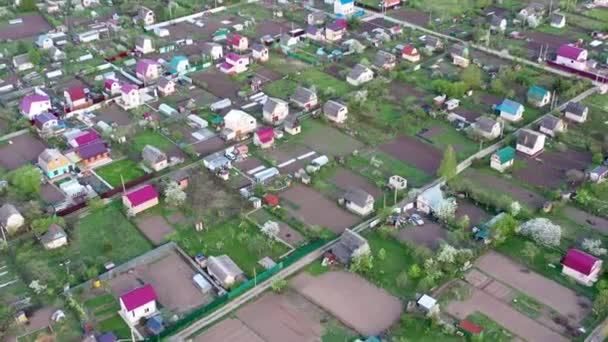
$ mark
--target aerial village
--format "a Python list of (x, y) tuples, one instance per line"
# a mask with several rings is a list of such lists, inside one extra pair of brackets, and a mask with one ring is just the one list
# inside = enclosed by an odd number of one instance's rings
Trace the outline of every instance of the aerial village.
[(604, 341), (608, 328), (608, 208), (608, 0), (555, 1), (547, 0), (170, 0), (4, 0), (0, 2), (0, 340), (22, 342), (192, 341), (196, 342), (513, 341)]

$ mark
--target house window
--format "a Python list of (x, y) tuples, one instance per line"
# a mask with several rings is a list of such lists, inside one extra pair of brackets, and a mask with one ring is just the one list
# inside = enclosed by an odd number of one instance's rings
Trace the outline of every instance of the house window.
[(132, 311), (132, 317), (135, 317), (135, 311)]
[(58, 172), (60, 171), (56, 170), (52, 173), (56, 176), (60, 173)]

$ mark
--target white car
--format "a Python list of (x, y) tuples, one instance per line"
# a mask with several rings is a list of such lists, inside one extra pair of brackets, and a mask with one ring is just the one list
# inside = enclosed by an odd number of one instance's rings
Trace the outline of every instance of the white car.
[(411, 215), (409, 219), (410, 222), (415, 225), (420, 226), (424, 225), (424, 222), (422, 218), (419, 214), (414, 213), (414, 214)]

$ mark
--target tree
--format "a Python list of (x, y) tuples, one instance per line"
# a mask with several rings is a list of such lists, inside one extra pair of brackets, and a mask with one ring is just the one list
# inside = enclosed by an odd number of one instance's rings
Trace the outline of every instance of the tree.
[(20, 3), (18, 9), (22, 12), (30, 12), (38, 10), (36, 5), (37, 1), (35, 0), (20, 0)]
[(594, 301), (593, 305), (593, 309), (596, 313), (598, 316), (602, 317), (608, 314), (608, 290), (603, 289), (605, 290), (600, 290)]
[(274, 238), (275, 237), (279, 234), (280, 228), (278, 223), (274, 221), (267, 221), (262, 227), (261, 229), (262, 233), (263, 233), (270, 238)]
[(39, 194), (41, 185), (41, 174), (39, 170), (35, 166), (31, 165), (25, 165), (13, 171), (9, 176), (10, 183), (14, 186), (16, 191), (21, 195), (28, 197), (34, 196)]
[(517, 231), (518, 233), (531, 238), (537, 243), (548, 246), (557, 246), (560, 244), (561, 236), (561, 227), (548, 219), (544, 218), (535, 218), (524, 223), (518, 227)]
[(516, 201), (513, 201), (510, 206), (510, 214), (515, 217), (516, 216), (520, 213), (522, 208), (520, 203)]
[(441, 222), (453, 222), (457, 208), (457, 202), (452, 200), (444, 200), (438, 207), (433, 210), (433, 215), (437, 217)]
[(177, 182), (172, 181), (167, 184), (165, 191), (165, 199), (168, 204), (172, 206), (177, 207), (183, 204), (187, 197), (186, 193), (181, 189)]
[(41, 61), (42, 56), (38, 49), (36, 48), (30, 48), (28, 52), (28, 57), (30, 62), (35, 65), (39, 65)]
[(382, 261), (384, 261), (386, 258), (386, 250), (383, 248), (382, 248), (378, 251), (377, 255), (378, 259)]
[(608, 250), (605, 248), (601, 247), (602, 241), (599, 239), (590, 239), (586, 238), (582, 241), (581, 245), (583, 249), (596, 256), (603, 256), (607, 254)]
[(478, 89), (482, 87), (483, 83), (482, 73), (480, 68), (473, 64), (472, 64), (463, 71), (460, 75), (461, 80), (468, 88), (473, 89)]
[(437, 175), (447, 181), (453, 178), (457, 173), (457, 162), (455, 152), (452, 146), (453, 145), (449, 145), (444, 152), (443, 158), (437, 172)]
[(373, 269), (373, 257), (371, 253), (365, 253), (354, 257), (351, 261), (350, 267), (350, 271), (361, 274), (365, 274), (369, 272)]
[(532, 260), (538, 255), (539, 251), (538, 247), (531, 242), (527, 241), (526, 241), (524, 245), (524, 247), (521, 251), (522, 255), (523, 255), (529, 259)]
[(422, 271), (419, 265), (418, 264), (415, 264), (411, 265), (408, 271), (408, 273), (409, 277), (413, 279), (417, 279), (421, 277), (422, 275)]
[(275, 293), (279, 293), (283, 291), (286, 287), (288, 283), (286, 279), (281, 278), (276, 280), (271, 283), (271, 288)]
[(98, 197), (97, 197), (90, 199), (87, 203), (87, 205), (90, 211), (93, 212), (99, 211), (105, 207), (105, 202), (100, 198)]
[(517, 221), (511, 215), (505, 214), (501, 219), (493, 224), (491, 228), (493, 235), (492, 239), (494, 242), (494, 244), (499, 244), (503, 242), (508, 237), (512, 235), (515, 230), (517, 226)]
[(66, 224), (63, 218), (55, 216), (50, 217), (39, 218), (32, 221), (30, 225), (31, 229), (34, 231), (37, 236), (40, 236), (47, 232), (48, 229), (53, 223), (63, 227)]
[(461, 216), (459, 220), (456, 223), (457, 228), (461, 229), (459, 230), (464, 230), (468, 228), (470, 224), (470, 220), (469, 216), (465, 214), (466, 215)]
[(506, 93), (506, 89), (505, 86), (503, 82), (500, 78), (495, 78), (497, 79), (492, 80), (490, 84), (490, 91), (498, 95), (503, 95), (503, 97)]
[(407, 288), (407, 287), (409, 283), (409, 277), (407, 272), (405, 271), (401, 271), (398, 275), (395, 281), (398, 288), (403, 289)]

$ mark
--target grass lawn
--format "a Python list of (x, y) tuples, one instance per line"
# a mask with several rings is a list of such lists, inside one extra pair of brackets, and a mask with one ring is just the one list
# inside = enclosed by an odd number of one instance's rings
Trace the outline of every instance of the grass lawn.
[(515, 309), (532, 318), (538, 318), (541, 314), (543, 309), (543, 305), (535, 299), (528, 296), (524, 294), (519, 294), (511, 304)]
[(287, 247), (281, 243), (268, 239), (259, 231), (258, 227), (247, 221), (240, 221), (237, 219), (232, 219), (217, 225), (210, 227), (202, 232), (196, 232), (191, 225), (185, 225), (177, 229), (169, 238), (179, 244), (188, 254), (192, 255), (201, 252), (207, 255), (211, 255), (215, 256), (225, 254), (231, 257), (236, 264), (251, 278), (254, 274), (254, 269), (259, 273), (265, 270), (257, 262), (265, 256), (267, 256), (278, 262), (280, 256), (288, 251)]
[(301, 133), (291, 138), (293, 143), (304, 145), (314, 150), (320, 154), (326, 154), (330, 156), (334, 156), (338, 155), (343, 156), (351, 153), (355, 150), (363, 147), (363, 143), (331, 126), (320, 120), (303, 120)]
[(111, 294), (107, 293), (102, 295), (89, 299), (84, 302), (84, 306), (88, 308), (89, 309), (94, 310), (100, 307), (115, 303), (116, 299)]
[(66, 283), (73, 285), (78, 284), (103, 272), (103, 264), (111, 261), (117, 265), (142, 254), (150, 250), (152, 246), (131, 222), (122, 214), (122, 203), (114, 202), (108, 206), (84, 217), (75, 225), (74, 229), (68, 230), (70, 246), (50, 251), (45, 251), (35, 239), (23, 239), (20, 244), (13, 249), (15, 256), (15, 262), (23, 278), (28, 282), (37, 278), (42, 283), (54, 288), (60, 288)]
[(298, 85), (296, 82), (286, 79), (281, 79), (268, 84), (263, 87), (265, 93), (271, 96), (280, 98), (286, 100), (293, 94)]
[(444, 342), (457, 341), (463, 341), (463, 338), (453, 335), (447, 335), (443, 333), (441, 329), (432, 325), (430, 320), (423, 317), (407, 313), (403, 314), (399, 323), (394, 326), (388, 331), (388, 335), (392, 337), (391, 341), (416, 341), (431, 342), (440, 341)]
[(596, 8), (585, 11), (584, 14), (586, 15), (602, 21), (602, 22), (607, 23), (608, 21), (608, 10), (607, 10), (603, 8)]
[(479, 312), (475, 312), (467, 317), (467, 321), (468, 320), (477, 325), (481, 326), (484, 330), (483, 334), (484, 338), (483, 340), (496, 342), (509, 341), (513, 341), (513, 335), (508, 331), (488, 317)]
[(176, 146), (172, 142), (159, 133), (151, 130), (147, 130), (141, 133), (140, 133), (133, 137), (132, 146), (136, 151), (141, 152), (146, 145), (152, 145), (165, 152), (167, 152)]
[(321, 338), (321, 342), (345, 342), (352, 341), (358, 336), (354, 332), (350, 331), (336, 323), (330, 322), (332, 323), (325, 324), (325, 328), (323, 336)]
[(117, 187), (121, 186), (123, 179), (125, 183), (137, 179), (145, 174), (144, 170), (140, 168), (137, 163), (130, 159), (123, 159), (100, 167), (100, 168), (95, 169), (95, 172), (113, 187)]
[(341, 97), (347, 94), (352, 89), (350, 85), (344, 81), (338, 79), (316, 68), (310, 68), (301, 73), (300, 77), (307, 82), (307, 84), (316, 86), (318, 90), (319, 89), (325, 90), (331, 88), (335, 91), (337, 96)]
[(323, 266), (320, 260), (317, 260), (307, 266), (306, 270), (310, 275), (317, 276), (321, 275), (325, 273), (330, 270), (330, 267), (327, 267)]
[[(357, 156), (350, 156), (347, 160), (347, 167), (354, 171), (359, 173), (375, 184), (385, 184), (390, 176), (395, 175), (399, 175), (407, 179), (409, 187), (419, 187), (430, 182), (432, 177), (411, 165), (407, 164), (388, 155), (382, 152), (376, 152), (369, 154), (361, 154)], [(378, 162), (374, 166), (371, 162), (372, 158)]]
[(120, 339), (130, 339), (131, 335), (129, 328), (122, 318), (117, 314), (113, 316), (98, 323), (99, 331), (112, 331)]

